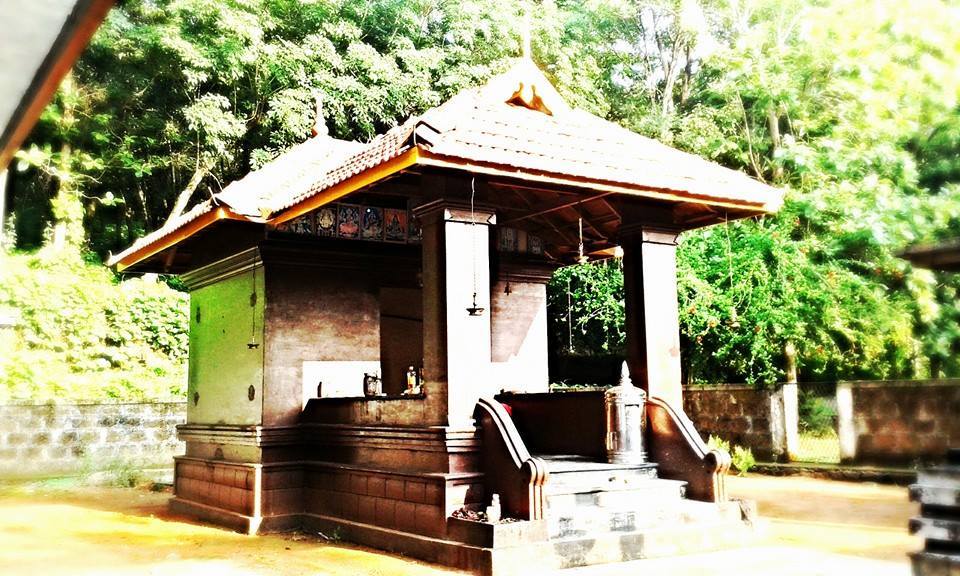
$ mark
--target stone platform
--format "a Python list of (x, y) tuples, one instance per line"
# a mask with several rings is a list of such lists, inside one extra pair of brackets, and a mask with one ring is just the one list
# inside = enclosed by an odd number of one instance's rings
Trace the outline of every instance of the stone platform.
[[(550, 477), (546, 487), (547, 510), (545, 520), (518, 524), (538, 524), (539, 530), (522, 531), (526, 539), (502, 540), (487, 549), (494, 574), (528, 573), (530, 565), (553, 570), (709, 551), (740, 546), (752, 542), (754, 535), (751, 525), (743, 516), (739, 502), (713, 503), (699, 502), (684, 498), (686, 482), (657, 478), (657, 464), (621, 465), (593, 462), (581, 457), (552, 455), (539, 457), (546, 462)], [(496, 528), (515, 526), (507, 523)]]

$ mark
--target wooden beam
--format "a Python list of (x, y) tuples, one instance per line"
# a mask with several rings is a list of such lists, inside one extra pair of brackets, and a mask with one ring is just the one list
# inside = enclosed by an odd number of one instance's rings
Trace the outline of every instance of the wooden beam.
[(695, 194), (680, 190), (672, 190), (622, 184), (560, 174), (536, 172), (521, 172), (516, 169), (485, 163), (464, 161), (460, 159), (433, 154), (427, 151), (421, 151), (419, 161), (421, 165), (465, 171), (492, 176), (525, 180), (558, 186), (575, 187), (595, 191), (609, 192), (628, 196), (649, 198), (673, 203), (682, 202), (695, 202), (728, 209), (747, 211), (759, 214), (776, 211), (782, 203), (781, 199), (772, 197), (769, 201), (755, 200), (718, 199), (704, 194)]
[(601, 194), (575, 200), (568, 200), (550, 205), (545, 206), (543, 205), (535, 207), (531, 206), (534, 211), (518, 217), (502, 222), (501, 225), (510, 225), (531, 218), (546, 215), (567, 208), (588, 203), (602, 198), (614, 193), (610, 192), (606, 192)]
[(622, 222), (623, 219), (622, 216), (613, 204), (607, 199), (603, 199), (602, 202), (616, 217), (616, 218)]
[[(544, 217), (540, 217), (541, 221), (545, 223), (550, 228), (552, 228), (555, 233), (568, 242), (575, 242), (565, 233), (548, 219)], [(518, 190), (511, 190), (523, 202), (532, 207), (532, 203)], [(503, 223), (498, 223), (498, 225), (506, 225)]]
[(178, 251), (179, 245), (175, 245), (170, 248), (164, 260), (164, 269), (168, 274), (172, 266), (176, 257)]
[(488, 184), (492, 187), (503, 188), (511, 188), (519, 190), (528, 190), (533, 192), (552, 193), (563, 196), (579, 196), (583, 194), (583, 191), (559, 189), (555, 187), (551, 188), (518, 182), (512, 182), (491, 180)]

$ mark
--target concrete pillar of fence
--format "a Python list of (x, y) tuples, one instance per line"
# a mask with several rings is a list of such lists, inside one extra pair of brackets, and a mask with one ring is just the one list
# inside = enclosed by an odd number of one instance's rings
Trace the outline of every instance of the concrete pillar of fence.
[(837, 429), (839, 440), (840, 458), (841, 462), (850, 462), (855, 460), (857, 449), (857, 436), (854, 421), (854, 415), (852, 385), (848, 382), (838, 382), (836, 388), (837, 422)]
[(786, 457), (785, 420), (783, 416), (783, 406), (782, 391), (779, 386), (768, 393), (770, 440), (770, 450), (773, 461), (783, 461)]
[(781, 390), (784, 437), (784, 453), (788, 461), (796, 460), (799, 452), (799, 412), (798, 387), (796, 382), (789, 382), (782, 385)]

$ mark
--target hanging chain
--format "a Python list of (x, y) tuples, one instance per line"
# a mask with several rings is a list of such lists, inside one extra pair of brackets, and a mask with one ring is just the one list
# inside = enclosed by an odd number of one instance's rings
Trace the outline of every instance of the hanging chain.
[(254, 262), (251, 273), (252, 282), (250, 299), (251, 313), (251, 331), (250, 340), (247, 345), (249, 349), (254, 349), (259, 347), (256, 336), (257, 295), (256, 279), (257, 271), (256, 263)]
[(470, 199), (471, 219), (471, 231), (473, 251), (472, 259), (473, 269), (473, 308), (477, 307), (478, 274), (477, 259), (477, 241), (475, 229), (476, 222), (475, 215), (475, 175), (471, 180), (471, 195)]
[(473, 284), (473, 290), (472, 305), (466, 309), (470, 316), (479, 316), (483, 314), (484, 308), (478, 306), (477, 302), (478, 288), (478, 267), (477, 263), (478, 255), (478, 243), (477, 234), (475, 228), (476, 224), (475, 207), (475, 175), (471, 180), (470, 213), (470, 228), (472, 248)]
[(585, 255), (583, 236), (583, 228), (582, 207), (579, 203), (577, 206), (578, 220), (578, 238), (579, 240), (577, 261), (580, 265), (586, 263), (589, 259)]

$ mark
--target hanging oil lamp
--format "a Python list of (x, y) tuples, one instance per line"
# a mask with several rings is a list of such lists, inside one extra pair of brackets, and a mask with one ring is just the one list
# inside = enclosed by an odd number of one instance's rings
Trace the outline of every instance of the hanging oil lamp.
[(252, 290), (250, 296), (251, 318), (251, 331), (250, 340), (247, 344), (248, 351), (249, 350), (260, 348), (256, 338), (256, 326), (257, 304), (256, 271), (256, 267), (254, 267), (251, 272), (252, 282)]
[(578, 214), (578, 234), (579, 240), (578, 249), (577, 264), (584, 264), (588, 262), (589, 258), (585, 255), (583, 235), (583, 221), (582, 216)]
[(471, 232), (473, 252), (473, 283), (472, 306), (465, 308), (470, 316), (481, 316), (485, 312), (485, 308), (478, 306), (477, 299), (478, 274), (477, 265), (477, 243), (476, 234), (474, 228), (476, 226), (475, 211), (475, 176), (471, 181), (470, 211), (471, 217)]

